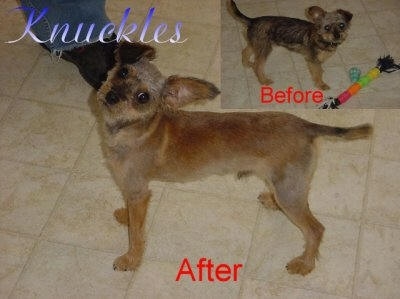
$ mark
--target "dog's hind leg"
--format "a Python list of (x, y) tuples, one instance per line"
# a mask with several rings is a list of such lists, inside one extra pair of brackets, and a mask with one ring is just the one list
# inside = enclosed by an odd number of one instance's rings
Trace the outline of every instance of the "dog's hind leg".
[(280, 209), (276, 202), (274, 193), (268, 192), (262, 192), (264, 193), (260, 193), (258, 197), (259, 201), (262, 203), (265, 208), (273, 210), (278, 210)]
[(128, 225), (129, 221), (128, 211), (127, 208), (119, 208), (114, 211), (114, 216), (117, 222), (124, 225)]
[(265, 85), (269, 85), (273, 83), (273, 80), (269, 78), (268, 77), (265, 73), (264, 68), (265, 70), (266, 61), (268, 56), (271, 52), (273, 47), (269, 44), (263, 46), (265, 47), (261, 49), (255, 48), (255, 55), (253, 69), (260, 83)]
[(251, 45), (248, 44), (242, 51), (242, 62), (243, 66), (248, 67), (253, 67), (254, 65), (255, 64), (251, 61), (251, 57), (253, 54), (253, 50), (251, 46)]
[(315, 260), (318, 255), (318, 249), (323, 236), (324, 228), (322, 224), (312, 215), (307, 201), (309, 186), (311, 179), (310, 171), (300, 166), (287, 167), (284, 176), (274, 182), (275, 192), (275, 198), (278, 205), (287, 216), (302, 232), (305, 240), (305, 249), (302, 255), (295, 258), (288, 263), (286, 267), (289, 273), (305, 275), (312, 271), (315, 266)]

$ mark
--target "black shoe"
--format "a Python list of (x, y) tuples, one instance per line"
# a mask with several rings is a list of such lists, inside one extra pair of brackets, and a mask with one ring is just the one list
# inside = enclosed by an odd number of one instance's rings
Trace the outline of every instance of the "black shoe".
[(114, 38), (114, 41), (107, 43), (98, 42), (68, 51), (63, 51), (61, 58), (74, 64), (78, 67), (80, 73), (87, 83), (97, 90), (98, 90), (107, 77), (107, 73), (115, 64), (114, 52), (118, 44)]

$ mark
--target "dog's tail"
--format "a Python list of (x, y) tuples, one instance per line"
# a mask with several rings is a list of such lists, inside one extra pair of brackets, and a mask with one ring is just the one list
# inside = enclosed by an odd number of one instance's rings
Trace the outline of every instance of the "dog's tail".
[(250, 22), (252, 19), (246, 16), (242, 13), (240, 12), (235, 3), (233, 0), (228, 0), (227, 3), (228, 10), (233, 14), (233, 16), (243, 23), (248, 26), (250, 23)]
[(308, 127), (309, 127), (312, 137), (325, 136), (329, 136), (341, 138), (348, 140), (352, 140), (366, 138), (372, 134), (373, 130), (372, 126), (369, 124), (365, 124), (353, 127), (346, 127), (348, 128), (340, 127), (334, 127), (310, 123)]

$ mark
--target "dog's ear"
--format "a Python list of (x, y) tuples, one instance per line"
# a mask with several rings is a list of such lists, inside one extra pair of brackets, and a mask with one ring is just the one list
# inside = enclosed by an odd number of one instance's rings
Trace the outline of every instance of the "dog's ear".
[(149, 60), (153, 60), (155, 58), (156, 50), (152, 47), (148, 45), (140, 43), (136, 43), (122, 42), (118, 47), (116, 53), (116, 60), (122, 64), (131, 64), (136, 62), (145, 57)]
[(345, 10), (339, 9), (338, 8), (337, 13), (338, 13), (342, 15), (345, 19), (347, 23), (350, 22), (353, 16), (353, 14)]
[(317, 6), (312, 6), (308, 8), (307, 8), (305, 12), (306, 17), (311, 21), (315, 23), (318, 20), (324, 17), (326, 13), (326, 11), (321, 8)]
[(185, 105), (199, 100), (210, 99), (214, 99), (220, 92), (217, 87), (216, 87), (211, 83), (201, 79), (186, 77), (171, 76), (166, 79), (163, 89), (162, 97), (166, 105), (175, 109), (177, 109)]

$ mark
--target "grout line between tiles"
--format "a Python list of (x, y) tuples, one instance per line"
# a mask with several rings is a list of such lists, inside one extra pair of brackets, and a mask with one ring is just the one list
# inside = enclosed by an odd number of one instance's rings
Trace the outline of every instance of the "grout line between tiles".
[(29, 166), (41, 168), (49, 170), (58, 171), (68, 172), (72, 170), (73, 169), (65, 168), (55, 167), (37, 164), (33, 162), (27, 161), (23, 161), (10, 158), (2, 156), (0, 156), (0, 160), (14, 163), (24, 165), (29, 165)]
[[(291, 289), (300, 290), (304, 290), (312, 292), (314, 292), (330, 296), (333, 296), (342, 298), (346, 298), (350, 299), (351, 297), (346, 296), (342, 295), (338, 295), (334, 293), (330, 293), (322, 290), (316, 290), (311, 288), (303, 287), (292, 286), (286, 283), (279, 283), (279, 287), (287, 287)], [(260, 279), (254, 278), (248, 278), (249, 280), (258, 281), (264, 283), (268, 282), (268, 281)], [(272, 284), (274, 284), (273, 282)], [(319, 296), (318, 298), (320, 298)]]
[[(218, 61), (214, 61), (218, 54), (219, 44), (221, 40), (221, 33), (219, 36), (219, 42), (218, 40), (213, 51), (214, 54), (212, 55), (207, 67), (207, 68), (204, 75), (203, 73), (203, 79), (209, 77), (207, 76), (214, 75), (209, 72), (211, 71), (214, 64), (219, 62)], [(221, 52), (220, 53), (221, 55)], [(222, 63), (222, 60), (221, 61)]]
[(14, 98), (18, 97), (17, 96), (20, 92), (23, 86), (29, 77), (30, 77), (37, 65), (39, 60), (42, 53), (42, 51), (39, 51), (35, 59), (35, 61), (32, 65), (31, 69), (28, 71), (26, 75), (21, 82), (19, 87), (18, 87), (16, 92), (11, 96)]
[(20, 232), (11, 230), (4, 228), (0, 228), (0, 233), (10, 234), (11, 235), (20, 237), (34, 240), (38, 239), (38, 236), (32, 235), (28, 233)]
[[(59, 107), (63, 108), (67, 108), (83, 112), (90, 113), (90, 109), (89, 107), (85, 109), (85, 108), (78, 107), (76, 106), (66, 105), (58, 103), (53, 103), (42, 101), (35, 99), (28, 98), (17, 96), (16, 95), (15, 100), (24, 101), (29, 101), (34, 103), (47, 105)], [(87, 97), (88, 98), (90, 97), (90, 93)]]
[(253, 199), (240, 197), (233, 195), (229, 195), (229, 196), (218, 193), (209, 192), (201, 190), (191, 189), (180, 188), (173, 185), (170, 186), (166, 185), (167, 191), (174, 191), (172, 190), (188, 193), (209, 196), (217, 198), (226, 199), (227, 199), (231, 201), (250, 202), (248, 201)]
[[(64, 184), (59, 193), (55, 203), (48, 217), (41, 230), (39, 236), (35, 240), (34, 246), (32, 248), (29, 255), (16, 280), (14, 285), (11, 290), (10, 295), (13, 294), (19, 281), (21, 277), (26, 271), (27, 266), (32, 262), (33, 254), (38, 246), (40, 242), (45, 241), (50, 242), (45, 239), (43, 235), (42, 235), (45, 228), (48, 224), (55, 210), (59, 205), (66, 188), (71, 179), (73, 174), (72, 170), (68, 170), (68, 176)], [(90, 133), (95, 127), (95, 123), (94, 123), (86, 136), (86, 140), (83, 145), (79, 154), (76, 159), (72, 168), (74, 168), (78, 162), (80, 157), (82, 154), (84, 148), (88, 142)], [(75, 246), (73, 245), (70, 244), (70, 246)], [(54, 242), (52, 243), (58, 243)]]
[(253, 247), (253, 243), (255, 236), (256, 231), (259, 225), (262, 212), (261, 213), (262, 206), (260, 202), (258, 205), (258, 209), (255, 223), (254, 224), (250, 242), (250, 247), (249, 245), (247, 256), (245, 261), (244, 264), (243, 274), (242, 279), (240, 284), (238, 298), (241, 298), (243, 294), (243, 289), (245, 280), (247, 279), (248, 267), (248, 263)]
[[(371, 176), (372, 166), (374, 158), (373, 156), (376, 136), (377, 135), (373, 134), (371, 143), (369, 151), (369, 156), (366, 179), (364, 196), (363, 198), (360, 219), (360, 225), (357, 240), (356, 255), (354, 269), (352, 285), (352, 298), (356, 298), (357, 279), (360, 269), (360, 261), (362, 242), (362, 238), (364, 230), (365, 220), (365, 215), (368, 201), (369, 189), (369, 184)], [(374, 127), (376, 124), (376, 109), (375, 111), (373, 121)]]

